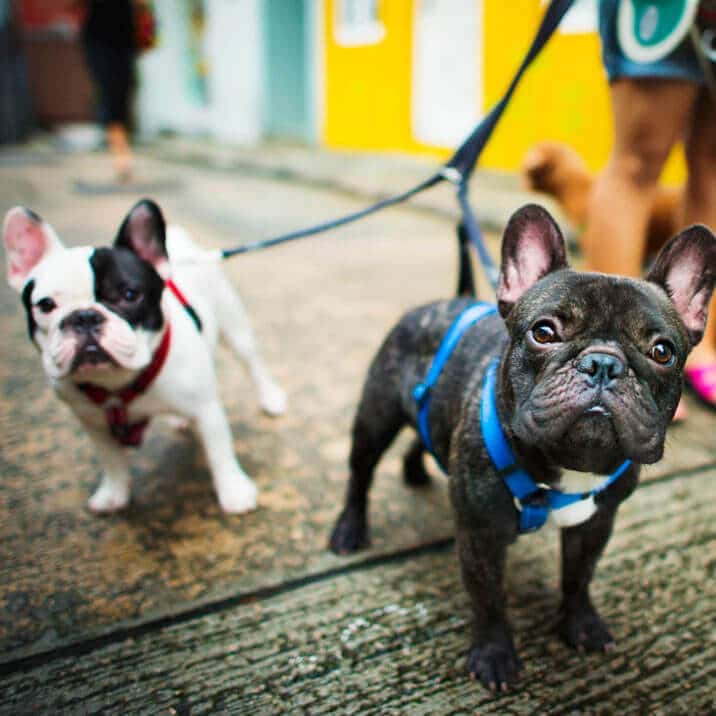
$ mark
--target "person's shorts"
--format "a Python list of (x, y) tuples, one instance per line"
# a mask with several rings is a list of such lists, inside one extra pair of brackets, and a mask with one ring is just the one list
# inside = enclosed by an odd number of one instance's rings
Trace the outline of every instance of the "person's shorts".
[(617, 36), (617, 12), (621, 0), (599, 0), (599, 31), (601, 39), (603, 62), (610, 82), (619, 78), (655, 78), (682, 79), (700, 83), (704, 82), (703, 72), (688, 35), (675, 50), (659, 61), (648, 63), (638, 63), (625, 56), (619, 44)]

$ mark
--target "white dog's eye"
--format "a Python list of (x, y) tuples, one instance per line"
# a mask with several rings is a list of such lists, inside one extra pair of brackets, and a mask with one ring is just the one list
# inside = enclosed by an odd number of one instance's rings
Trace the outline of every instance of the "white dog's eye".
[(51, 298), (45, 297), (35, 303), (35, 306), (43, 313), (48, 314), (53, 311), (56, 307), (55, 301)]
[(134, 302), (138, 300), (141, 296), (141, 292), (137, 289), (129, 288), (125, 288), (122, 293), (122, 297), (124, 301), (130, 302)]

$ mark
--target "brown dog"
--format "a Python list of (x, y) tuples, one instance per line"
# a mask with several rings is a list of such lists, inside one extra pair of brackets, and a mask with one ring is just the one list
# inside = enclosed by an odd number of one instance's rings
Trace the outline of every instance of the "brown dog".
[[(566, 144), (554, 141), (544, 141), (531, 148), (523, 160), (522, 175), (528, 189), (546, 194), (554, 198), (575, 227), (581, 230), (585, 224), (595, 176), (578, 153)], [(677, 230), (682, 200), (682, 190), (671, 187), (659, 187), (652, 208), (647, 231), (647, 254), (656, 253)]]

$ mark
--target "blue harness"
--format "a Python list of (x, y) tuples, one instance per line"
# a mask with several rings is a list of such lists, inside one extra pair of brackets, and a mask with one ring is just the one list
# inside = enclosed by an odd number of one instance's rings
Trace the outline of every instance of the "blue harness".
[[(535, 482), (525, 470), (516, 463), (516, 459), (501, 426), (497, 409), (496, 378), (499, 359), (495, 359), (489, 366), (484, 380), (481, 401), (481, 429), (488, 453), (495, 468), (503, 478), (513, 498), (520, 515), (519, 531), (523, 533), (537, 531), (546, 521), (553, 511), (557, 522), (563, 526), (582, 523), (596, 511), (595, 496), (604, 491), (624, 474), (631, 465), (631, 460), (626, 460), (600, 485), (588, 492), (566, 493), (548, 485)], [(430, 392), (439, 378), (444, 366), (466, 330), (481, 319), (497, 313), (496, 306), (480, 302), (470, 306), (458, 315), (443, 338), (425, 379), (414, 388), (413, 395), (418, 407), (417, 423), (419, 432), (426, 448), (433, 455), (443, 471), (447, 471), (435, 454), (429, 427)]]

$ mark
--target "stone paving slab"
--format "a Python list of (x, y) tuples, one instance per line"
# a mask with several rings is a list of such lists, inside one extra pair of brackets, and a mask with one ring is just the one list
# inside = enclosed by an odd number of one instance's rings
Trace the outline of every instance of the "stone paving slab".
[(464, 657), (470, 616), (453, 549), (443, 549), (317, 581), (274, 597), (241, 605), (100, 647), (83, 655), (57, 659), (6, 677), (0, 699), (1, 713), (73, 713), (418, 714), (707, 714), (716, 711), (716, 537), (712, 509), (716, 496), (716, 470), (689, 477), (676, 477), (644, 485), (622, 506), (613, 537), (597, 571), (592, 596), (617, 638), (617, 650), (607, 655), (580, 655), (563, 645), (552, 632), (558, 602), (557, 531), (550, 529), (520, 539), (509, 555), (507, 592), (517, 643), (526, 668), (523, 684), (511, 693), (497, 699), (466, 677)]
[[(260, 415), (245, 375), (228, 352), (219, 351), (219, 374), (240, 460), (261, 488), (260, 510), (245, 517), (228, 517), (219, 512), (201, 454), (191, 440), (160, 425), (134, 460), (134, 504), (123, 514), (99, 519), (83, 507), (97, 479), (98, 464), (87, 439), (44, 384), (34, 350), (26, 339), (23, 313), (12, 290), (0, 286), (0, 324), (4, 338), (0, 361), (0, 644), (0, 663), (111, 632), (118, 627), (165, 618), (230, 596), (247, 595), (344, 565), (324, 549), (328, 532), (339, 508), (344, 486), (350, 422), (367, 364), (386, 331), (406, 308), (450, 293), (454, 279), (453, 226), (443, 219), (408, 209), (392, 210), (341, 232), (235, 260), (227, 269), (243, 295), (267, 361), (290, 394), (290, 414), (276, 421)], [(321, 189), (143, 159), (139, 168), (145, 178), (168, 176), (180, 183), (181, 191), (156, 195), (170, 219), (183, 224), (210, 246), (229, 246), (355, 209), (360, 203)], [(69, 244), (108, 243), (132, 200), (124, 193), (90, 197), (74, 194), (75, 179), (99, 181), (107, 167), (102, 156), (65, 157), (44, 166), (0, 167), (0, 210), (21, 202), (45, 215)], [(355, 563), (447, 539), (453, 530), (442, 478), (428, 491), (408, 491), (399, 482), (401, 443), (382, 462), (375, 488), (372, 550), (354, 558)], [(713, 418), (693, 405), (690, 423), (672, 431), (665, 461), (647, 471), (646, 480), (714, 463)]]

